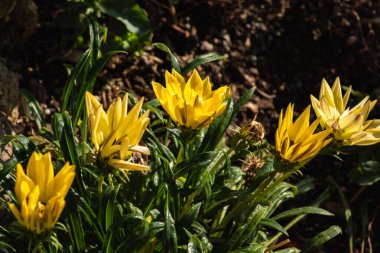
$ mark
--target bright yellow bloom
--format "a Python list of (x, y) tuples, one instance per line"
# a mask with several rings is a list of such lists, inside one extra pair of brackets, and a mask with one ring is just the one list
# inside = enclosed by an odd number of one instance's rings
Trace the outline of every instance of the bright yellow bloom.
[(54, 178), (54, 171), (50, 153), (42, 154), (34, 152), (29, 160), (27, 167), (26, 175), (20, 163), (16, 165), (16, 180), (15, 191), (16, 197), (21, 208), (21, 213), (13, 203), (8, 204), (11, 211), (17, 219), (20, 224), (30, 231), (39, 234), (52, 229), (56, 223), (65, 205), (65, 197), (70, 187), (75, 176), (75, 166), (71, 165), (67, 162)]
[(153, 89), (158, 99), (165, 110), (177, 125), (195, 130), (206, 127), (225, 110), (227, 105), (225, 100), (229, 95), (229, 89), (226, 85), (212, 92), (211, 84), (208, 77), (203, 80), (201, 78), (195, 69), (186, 83), (185, 80), (180, 74), (173, 69), (171, 74), (167, 70), (165, 73), (166, 88), (156, 82), (152, 82)]
[(96, 98), (91, 93), (86, 92), (86, 102), (87, 112), (91, 137), (96, 151), (101, 159), (105, 161), (112, 167), (127, 170), (148, 170), (149, 166), (134, 163), (126, 160), (133, 152), (137, 152), (149, 155), (150, 153), (148, 148), (138, 145), (149, 122), (149, 111), (146, 111), (140, 118), (139, 115), (143, 102), (144, 98), (141, 98), (133, 108), (128, 113), (128, 95), (124, 96), (123, 101), (119, 98), (111, 104), (106, 113), (102, 106)]
[(376, 100), (372, 101), (369, 100), (369, 96), (366, 96), (362, 101), (352, 108), (346, 108), (351, 91), (351, 85), (342, 98), (342, 93), (339, 78), (336, 79), (331, 89), (325, 79), (322, 80), (321, 88), (319, 96), (319, 100), (311, 95), (311, 102), (314, 110), (317, 116), (320, 117), (320, 123), (323, 129), (333, 129), (334, 139), (339, 141), (344, 145), (370, 145), (380, 142), (380, 120), (367, 120), (369, 113), (376, 104)]
[(310, 111), (310, 104), (302, 113), (293, 124), (293, 117), (294, 105), (289, 104), (284, 115), (282, 109), (280, 114), (278, 126), (275, 137), (275, 145), (276, 151), (280, 154), (281, 158), (290, 163), (295, 164), (304, 165), (319, 153), (321, 149), (327, 145), (333, 139), (326, 139), (330, 133), (329, 129), (322, 132), (314, 133), (319, 123), (318, 119), (314, 121), (311, 125), (309, 125)]

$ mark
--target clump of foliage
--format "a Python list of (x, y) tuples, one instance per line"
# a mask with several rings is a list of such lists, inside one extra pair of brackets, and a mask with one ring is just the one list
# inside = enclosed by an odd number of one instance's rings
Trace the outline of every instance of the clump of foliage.
[(107, 27), (107, 33), (103, 47), (105, 51), (122, 50), (139, 55), (145, 46), (150, 45), (152, 37), (152, 31), (147, 12), (134, 0), (67, 0), (61, 13), (54, 20), (55, 25), (76, 35), (71, 37), (72, 39), (76, 38), (73, 43), (74, 47), (82, 46), (84, 39), (84, 33), (88, 24), (83, 20), (93, 20), (103, 24)]
[[(21, 135), (1, 138), (1, 145), (10, 144), (14, 152), (0, 170), (2, 219), (0, 229), (0, 244), (2, 252), (200, 252), (301, 252), (295, 247), (284, 248), (292, 238), (279, 240), (281, 236), (288, 236), (288, 229), (307, 214), (333, 215), (327, 211), (318, 207), (327, 197), (323, 195), (308, 206), (279, 211), (280, 205), (304, 191), (307, 180), (296, 186), (285, 180), (295, 173), (299, 173), (302, 168), (321, 152), (332, 154), (348, 145), (368, 145), (379, 141), (377, 120), (366, 121), (374, 103), (366, 99), (352, 109), (345, 109), (349, 94), (342, 98), (339, 81), (331, 88), (323, 82), (319, 99), (312, 98), (312, 106), (320, 117), (310, 124), (311, 105), (297, 118), (293, 119), (294, 106), (290, 104), (280, 115), (274, 148), (264, 140), (265, 131), (262, 125), (254, 120), (247, 124), (238, 124), (229, 140), (224, 137), (241, 109), (254, 93), (253, 88), (235, 102), (229, 95), (228, 85), (214, 89), (208, 78), (201, 78), (195, 69), (198, 65), (223, 58), (216, 55), (206, 55), (196, 59), (182, 67), (168, 48), (162, 44), (155, 45), (170, 55), (173, 71), (165, 73), (165, 86), (157, 82), (152, 83), (157, 98), (144, 103), (144, 99), (137, 100), (126, 94), (112, 103), (107, 110), (91, 93), (98, 73), (115, 51), (102, 55), (100, 51), (101, 37), (97, 23), (90, 25), (91, 45), (71, 71), (61, 101), (60, 112), (55, 114), (52, 122), (45, 122), (37, 103), (29, 93), (25, 94), (38, 126), (41, 142), (35, 143), (32, 138)], [(302, 252), (312, 252), (342, 231), (338, 226), (332, 226), (313, 237), (303, 248)], [(295, 218), (284, 227), (283, 220), (290, 217)]]

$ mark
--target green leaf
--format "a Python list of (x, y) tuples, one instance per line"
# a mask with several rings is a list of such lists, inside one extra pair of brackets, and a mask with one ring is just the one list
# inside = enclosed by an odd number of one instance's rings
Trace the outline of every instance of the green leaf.
[(165, 213), (164, 211), (165, 219), (165, 228), (164, 226), (165, 235), (166, 251), (164, 252), (169, 252), (173, 253), (177, 252), (178, 248), (177, 239), (177, 234), (174, 220), (170, 212), (169, 203), (169, 197), (166, 198), (165, 207)]
[(16, 249), (15, 250), (12, 246), (5, 242), (1, 241), (2, 238), (0, 238), (0, 252), (17, 252)]
[(197, 170), (198, 172), (199, 168), (201, 168), (210, 165), (216, 157), (218, 153), (219, 152), (207, 152), (203, 153), (197, 154), (188, 159), (182, 161), (174, 167), (174, 177), (177, 178), (182, 176), (189, 172), (193, 172), (190, 170)]
[(178, 61), (176, 57), (166, 45), (162, 43), (153, 43), (152, 45), (156, 47), (162, 51), (168, 53), (170, 58), (170, 61), (173, 69), (174, 69), (179, 73), (181, 74), (181, 69)]
[(267, 253), (267, 248), (263, 245), (256, 243), (251, 244), (248, 248), (243, 249), (239, 249), (229, 252), (232, 253)]
[(235, 118), (237, 115), (241, 110), (242, 106), (244, 106), (250, 100), (254, 93), (256, 89), (257, 88), (252, 88), (249, 90), (241, 97), (235, 102), (234, 107), (233, 114), (232, 112), (231, 118)]
[(202, 243), (199, 238), (195, 235), (191, 235), (190, 239), (187, 246), (188, 250), (186, 251), (189, 253), (201, 253), (205, 252), (203, 250)]
[(148, 17), (146, 11), (137, 4), (125, 4), (129, 1), (119, 0), (104, 0), (100, 1), (98, 6), (101, 11), (109, 15), (123, 23), (128, 31), (139, 34), (145, 33), (149, 31), (150, 27)]
[(84, 230), (83, 230), (81, 218), (78, 212), (71, 212), (69, 216), (70, 226), (69, 232), (72, 243), (76, 249), (77, 252), (80, 252), (85, 249), (86, 245), (85, 246), (84, 235)]
[(165, 121), (163, 115), (162, 116), (162, 111), (158, 108), (160, 105), (160, 101), (159, 103), (158, 99), (153, 99), (143, 104), (143, 109), (147, 109), (156, 114), (159, 119), (163, 122)]
[(274, 251), (277, 253), (298, 253), (301, 251), (298, 249), (293, 247), (291, 248), (287, 248), (280, 250)]
[(11, 142), (12, 148), (12, 156), (8, 160), (4, 161), (0, 161), (1, 165), (3, 166), (0, 170), (0, 178), (3, 179), (15, 168), (17, 163), (25, 163), (31, 155), (33, 151), (38, 151), (38, 150), (34, 143), (26, 137), (22, 135), (18, 135), (12, 136), (11, 135), (0, 138), (0, 146), (5, 145)]
[(287, 236), (289, 236), (287, 232), (279, 223), (272, 219), (261, 219), (260, 221), (260, 225), (276, 230), (278, 232), (282, 233)]
[(349, 252), (354, 252), (354, 242), (356, 241), (354, 237), (355, 236), (352, 218), (352, 212), (348, 203), (347, 199), (342, 191), (340, 187), (330, 175), (328, 179), (338, 192), (342, 204), (344, 209), (344, 213), (346, 222), (347, 231), (349, 243)]
[(217, 118), (211, 123), (200, 146), (198, 153), (200, 153), (214, 150), (222, 138), (224, 134), (232, 120), (232, 116), (234, 108), (234, 104), (231, 98), (229, 98), (226, 110)]
[(112, 192), (111, 196), (108, 198), (105, 211), (105, 228), (107, 231), (112, 224), (113, 224), (114, 220), (114, 216), (115, 206), (117, 203), (117, 196), (120, 189), (121, 184), (118, 184), (114, 189)]
[(256, 231), (257, 230), (261, 220), (266, 214), (267, 207), (265, 206), (257, 205), (249, 215), (246, 221), (244, 224), (240, 224), (237, 230), (233, 232), (229, 240), (228, 239), (229, 250), (233, 250), (240, 247), (242, 245), (253, 235), (254, 231)]
[(340, 227), (336, 226), (331, 226), (331, 227), (324, 231), (320, 233), (312, 239), (309, 243), (305, 248), (305, 249), (300, 252), (303, 253), (310, 253), (314, 252), (322, 245), (326, 242), (330, 240), (338, 235), (342, 233), (342, 231)]
[(369, 160), (361, 163), (356, 167), (350, 170), (348, 174), (348, 177), (355, 182), (361, 185), (371, 185), (378, 181), (380, 181), (380, 162), (379, 162), (375, 160)]
[(108, 253), (112, 253), (113, 252), (112, 243), (113, 236), (114, 232), (115, 231), (111, 229), (109, 230), (108, 230), (103, 242), (102, 252)]
[(25, 89), (20, 89), (20, 91), (22, 95), (26, 101), (30, 110), (31, 110), (35, 118), (36, 123), (39, 130), (46, 125), (44, 119), (43, 114), (40, 108), (40, 106), (38, 102), (30, 91)]
[(79, 210), (97, 236), (100, 241), (104, 241), (105, 234), (100, 222), (98, 218), (95, 214), (89, 203), (82, 197), (78, 195), (76, 195), (79, 206)]
[(182, 68), (182, 74), (185, 75), (192, 70), (197, 67), (209, 62), (221, 60), (226, 60), (227, 57), (225, 56), (219, 55), (215, 53), (209, 53), (197, 57), (187, 64)]
[(304, 214), (315, 214), (327, 216), (334, 216), (333, 214), (321, 208), (308, 206), (309, 207), (304, 207), (296, 208), (286, 211), (283, 212), (275, 216), (271, 217), (271, 219), (276, 220)]
[(184, 214), (182, 219), (180, 221), (180, 227), (185, 227), (183, 228), (190, 227), (197, 218), (201, 207), (202, 203), (198, 203), (196, 204), (191, 206), (191, 207), (188, 211)]
[(76, 83), (78, 78), (85, 70), (88, 67), (91, 60), (91, 50), (87, 49), (85, 52), (80, 58), (79, 60), (74, 67), (72, 71), (71, 71), (67, 81), (66, 81), (63, 92), (63, 95), (61, 99), (61, 112), (64, 112), (67, 108), (72, 91)]
[(95, 82), (101, 70), (110, 59), (110, 58), (116, 54), (123, 53), (127, 53), (123, 51), (110, 51), (112, 52), (107, 52), (104, 56), (96, 60), (94, 64), (88, 73), (86, 79), (88, 79), (88, 81), (82, 83), (79, 91), (77, 97), (78, 98), (75, 105), (76, 105), (76, 109), (74, 113), (74, 121), (73, 125), (76, 126), (83, 112), (85, 101), (85, 95), (86, 91), (92, 91)]

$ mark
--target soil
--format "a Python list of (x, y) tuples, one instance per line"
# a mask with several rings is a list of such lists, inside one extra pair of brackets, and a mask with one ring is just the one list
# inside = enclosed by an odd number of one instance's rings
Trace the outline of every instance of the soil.
[[(278, 117), (278, 112), (290, 102), (295, 103), (296, 111), (301, 111), (310, 103), (309, 94), (318, 95), (321, 80), (325, 77), (330, 84), (338, 76), (344, 86), (352, 85), (354, 90), (360, 91), (355, 99), (360, 99), (362, 93), (370, 95), (372, 99), (380, 98), (380, 2), (367, 0), (348, 1), (340, 0), (315, 0), (311, 1), (281, 0), (244, 1), (239, 0), (182, 0), (171, 8), (164, 8), (155, 1), (142, 1), (141, 5), (147, 10), (154, 33), (153, 42), (163, 42), (177, 54), (182, 65), (201, 54), (212, 52), (228, 56), (227, 60), (207, 64), (199, 68), (202, 76), (209, 75), (215, 87), (226, 84), (230, 85), (233, 97), (238, 98), (251, 87), (256, 87), (257, 91), (240, 116), (243, 121), (248, 121), (257, 115), (266, 128), (268, 141), (272, 143)], [(67, 40), (74, 31), (67, 29), (57, 29), (53, 22), (67, 3), (63, 0), (52, 3), (36, 0), (34, 5), (38, 7), (38, 17), (33, 13), (29, 14), (32, 20), (39, 20), (38, 28), (18, 28), (19, 31), (37, 29), (33, 34), (28, 33), (17, 43), (0, 44), (1, 66), (16, 77), (11, 78), (22, 88), (30, 89), (38, 100), (47, 117), (59, 109), (57, 105), (66, 77), (65, 64), (73, 65), (81, 53), (81, 48), (70, 48)], [(166, 55), (151, 46), (139, 57), (128, 55), (116, 55), (102, 72), (95, 86), (96, 92), (108, 102), (121, 88), (138, 96), (154, 97), (150, 83), (153, 79), (162, 83), (164, 70), (170, 66)], [(364, 201), (368, 201), (368, 218), (371, 223), (367, 231), (372, 239), (373, 252), (380, 252), (380, 211), (379, 184), (364, 189), (348, 180), (346, 172), (358, 162), (358, 156), (343, 156), (344, 162), (324, 157), (315, 161), (306, 168), (303, 177), (294, 178), (295, 182), (306, 177), (317, 177), (316, 186), (320, 194), (327, 185), (326, 177), (331, 174), (351, 202), (354, 222), (360, 227), (362, 215), (357, 207)], [(332, 196), (324, 207), (334, 212), (337, 216), (328, 220), (312, 216), (291, 231), (292, 242), (300, 247), (306, 239), (333, 224), (346, 228), (339, 196)], [(13, 110), (0, 108), (8, 121), (6, 133), (33, 133), (33, 125), (25, 112), (13, 119), (9, 113)], [(326, 245), (323, 252), (348, 252), (347, 234), (345, 228), (345, 233)], [(291, 205), (310, 204), (310, 199), (318, 196), (308, 196), (296, 200)], [(380, 117), (380, 106), (377, 105), (371, 113), (372, 117)], [(305, 228), (306, 223), (314, 226)], [(357, 191), (362, 193), (355, 197)]]

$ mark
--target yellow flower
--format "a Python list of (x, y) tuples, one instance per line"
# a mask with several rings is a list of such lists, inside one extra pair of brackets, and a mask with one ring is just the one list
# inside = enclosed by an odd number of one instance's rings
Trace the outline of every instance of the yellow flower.
[(329, 129), (321, 132), (314, 133), (320, 121), (316, 120), (309, 126), (310, 110), (310, 104), (302, 113), (293, 124), (293, 117), (294, 105), (289, 104), (284, 115), (282, 109), (280, 114), (278, 126), (275, 137), (275, 146), (276, 150), (285, 161), (292, 164), (304, 165), (319, 153), (321, 149), (327, 145), (332, 139), (326, 139), (330, 133)]
[(207, 76), (203, 81), (195, 69), (186, 83), (184, 78), (177, 72), (173, 69), (171, 74), (167, 70), (165, 73), (166, 88), (156, 82), (152, 82), (153, 89), (158, 99), (165, 110), (177, 125), (195, 130), (206, 127), (225, 110), (227, 105), (225, 100), (229, 95), (229, 89), (226, 85), (212, 92), (210, 80)]
[(125, 160), (134, 152), (137, 152), (149, 155), (150, 153), (148, 148), (138, 145), (149, 122), (149, 111), (146, 111), (140, 118), (139, 115), (143, 102), (144, 98), (141, 98), (133, 108), (128, 113), (128, 95), (124, 96), (123, 101), (119, 98), (111, 104), (106, 113), (102, 106), (96, 98), (91, 93), (86, 92), (86, 102), (87, 112), (91, 137), (96, 151), (101, 159), (107, 162), (110, 167), (128, 170), (148, 170), (149, 166), (134, 163)]
[(311, 102), (314, 110), (317, 116), (320, 117), (320, 123), (323, 129), (333, 129), (334, 139), (339, 141), (344, 145), (370, 145), (380, 142), (380, 120), (367, 120), (369, 113), (376, 104), (376, 100), (372, 101), (369, 100), (369, 96), (367, 96), (353, 108), (346, 108), (351, 91), (351, 85), (342, 98), (342, 93), (339, 78), (336, 79), (331, 89), (324, 78), (322, 81), (319, 100), (311, 95)]
[(16, 165), (16, 180), (15, 191), (16, 197), (21, 208), (21, 213), (13, 203), (8, 203), (10, 209), (20, 224), (24, 226), (28, 230), (33, 232), (39, 234), (52, 229), (56, 223), (65, 205), (65, 197), (70, 187), (75, 176), (75, 166), (71, 165), (67, 162), (54, 178), (54, 171), (50, 153), (42, 154), (34, 152), (29, 160), (27, 167), (26, 175), (20, 163)]

